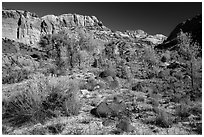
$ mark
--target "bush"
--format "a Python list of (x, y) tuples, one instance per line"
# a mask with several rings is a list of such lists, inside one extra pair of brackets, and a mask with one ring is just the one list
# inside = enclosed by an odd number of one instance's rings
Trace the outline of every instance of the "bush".
[(189, 108), (190, 110), (189, 106), (183, 103), (182, 103), (178, 105), (175, 110), (175, 114), (181, 118), (182, 119), (186, 118), (186, 117), (190, 116)]
[(25, 91), (21, 91), (15, 92), (7, 99), (3, 101), (3, 110), (2, 117), (3, 121), (14, 126), (21, 126), (23, 123), (28, 122), (37, 122), (35, 121), (42, 122), (45, 118), (45, 116), (42, 107), (41, 102), (43, 99), (43, 95), (45, 95), (46, 94), (41, 92), (39, 88), (36, 92), (36, 90), (28, 89), (23, 90)]
[[(59, 79), (59, 82), (58, 80), (57, 85), (52, 88), (52, 93), (51, 91), (50, 97), (52, 98), (53, 94), (55, 97), (56, 95), (59, 96), (52, 101), (56, 101), (57, 105), (59, 103), (61, 103), (64, 111), (65, 112), (61, 111), (66, 115), (77, 115), (79, 112), (81, 106), (79, 96), (79, 90), (78, 81), (74, 80), (64, 79)], [(49, 97), (48, 98), (49, 100)]]
[(141, 82), (135, 82), (133, 83), (132, 83), (131, 87), (133, 91), (138, 91), (142, 92), (143, 90), (144, 84)]
[(78, 86), (76, 82), (75, 81), (65, 80), (58, 80), (55, 84), (51, 83), (53, 81), (49, 81), (46, 79), (40, 78), (42, 79), (38, 79), (28, 82), (26, 86), (24, 91), (17, 91), (13, 93), (10, 97), (3, 99), (3, 110), (2, 115), (4, 123), (6, 123), (12, 126), (17, 126), (17, 127), (22, 125), (25, 123), (39, 123), (37, 122), (43, 123), (48, 119), (53, 117), (57, 117), (63, 115), (69, 116), (78, 114), (78, 113), (80, 109), (80, 103), (78, 97), (77, 99)]
[(153, 111), (156, 115), (156, 117), (152, 119), (153, 118), (149, 119), (148, 119), (145, 121), (144, 122), (156, 125), (163, 128), (168, 128), (172, 126), (173, 122), (174, 119), (173, 119), (171, 114), (170, 114), (164, 110), (157, 107), (153, 107)]
[(168, 113), (163, 110), (158, 109), (157, 112), (156, 121), (155, 119), (155, 124), (164, 128), (169, 128), (172, 124), (172, 119), (169, 118), (171, 117), (167, 114)]
[(31, 73), (27, 70), (25, 69), (22, 69), (18, 70), (14, 70), (10, 72), (10, 73), (3, 77), (2, 78), (2, 84), (11, 84), (20, 82), (24, 80), (24, 79), (28, 79), (28, 75)]

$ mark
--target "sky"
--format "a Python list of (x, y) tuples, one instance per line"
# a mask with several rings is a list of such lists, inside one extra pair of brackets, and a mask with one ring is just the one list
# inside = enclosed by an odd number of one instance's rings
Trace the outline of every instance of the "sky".
[(98, 20), (102, 21), (105, 26), (114, 31), (136, 30), (140, 29), (143, 30), (149, 34), (163, 34), (168, 36), (173, 29), (180, 23), (186, 20), (186, 19), (191, 18), (200, 13), (202, 13), (202, 3), (200, 2), (151, 2), (94, 2), (75, 2), (77, 3), (69, 2), (3, 2), (2, 7), (6, 9), (24, 10), (36, 13), (39, 17), (50, 14), (57, 15), (65, 14), (70, 13), (74, 13), (82, 15), (97, 16)]

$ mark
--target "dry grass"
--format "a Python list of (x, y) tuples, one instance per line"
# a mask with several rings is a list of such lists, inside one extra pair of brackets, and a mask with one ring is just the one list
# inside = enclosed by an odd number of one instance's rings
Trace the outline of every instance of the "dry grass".
[(77, 98), (79, 92), (77, 83), (74, 80), (58, 79), (54, 83), (46, 78), (34, 78), (34, 79), (28, 82), (25, 86), (24, 90), (16, 91), (12, 91), (12, 93), (10, 97), (5, 97), (3, 100), (3, 112), (2, 114), (3, 122), (8, 124), (9, 125), (18, 127), (26, 123), (36, 123), (40, 122), (41, 123), (45, 122), (48, 118), (60, 116), (59, 115), (77, 115), (80, 109), (80, 103), (79, 98)]

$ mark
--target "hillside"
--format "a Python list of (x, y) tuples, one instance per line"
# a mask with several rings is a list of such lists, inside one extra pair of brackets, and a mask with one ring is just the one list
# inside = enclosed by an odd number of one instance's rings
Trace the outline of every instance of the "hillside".
[(40, 18), (35, 14), (27, 11), (15, 10), (2, 10), (2, 108), (2, 130), (3, 134), (17, 134), (21, 135), (26, 134), (30, 135), (37, 134), (66, 134), (88, 135), (97, 134), (101, 135), (108, 134), (136, 135), (169, 134), (181, 134), (185, 135), (190, 134), (202, 134), (202, 44), (201, 40), (202, 20), (200, 15), (199, 15), (180, 24), (170, 33), (169, 38), (161, 34), (152, 35), (148, 34), (142, 30), (113, 31), (95, 17), (75, 14), (64, 14), (59, 16), (51, 15), (47, 15)]

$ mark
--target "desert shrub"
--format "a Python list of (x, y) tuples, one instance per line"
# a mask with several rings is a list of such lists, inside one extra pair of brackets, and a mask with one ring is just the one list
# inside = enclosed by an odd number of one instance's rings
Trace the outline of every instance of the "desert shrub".
[(49, 133), (47, 128), (41, 125), (37, 125), (39, 124), (36, 125), (31, 129), (27, 131), (24, 133), (22, 134), (27, 135), (45, 135)]
[(191, 131), (193, 131), (197, 133), (198, 134), (202, 134), (202, 104), (197, 102), (193, 102), (193, 104), (191, 107), (190, 105), (189, 112), (191, 115), (188, 117), (189, 121), (189, 125), (191, 129)]
[(12, 126), (20, 126), (24, 124), (25, 123), (36, 123), (40, 122), (41, 123), (45, 122), (46, 120), (53, 117), (57, 117), (63, 115), (69, 116), (78, 114), (78, 113), (80, 109), (80, 103), (79, 98), (77, 98), (78, 87), (77, 83), (73, 81), (63, 80), (58, 80), (55, 84), (50, 81), (49, 81), (45, 78), (40, 79), (36, 77), (33, 81), (28, 82), (23, 91), (18, 91), (14, 92), (11, 96), (3, 100), (3, 110), (2, 117), (4, 122)]
[(158, 107), (160, 105), (158, 99), (157, 99), (150, 97), (149, 100), (150, 101), (146, 103), (150, 103), (153, 107)]
[(65, 126), (65, 124), (58, 123), (51, 125), (47, 126), (47, 128), (49, 132), (50, 133), (55, 134), (53, 135), (61, 133), (63, 130)]
[(192, 114), (197, 115), (202, 117), (202, 105), (201, 104), (197, 104), (195, 101), (194, 104), (191, 108), (190, 106), (190, 110), (189, 110)]
[(135, 91), (143, 91), (143, 87), (144, 85), (140, 82), (135, 83), (133, 82), (131, 86), (132, 90)]
[(191, 122), (190, 123), (191, 130), (201, 135), (202, 135), (202, 122), (193, 122), (195, 121)]
[(11, 73), (9, 73), (5, 76), (2, 77), (2, 84), (8, 84), (17, 83), (23, 81), (24, 79), (28, 79), (28, 75), (31, 73), (27, 70), (25, 69), (21, 69), (19, 70), (14, 70), (9, 72)]
[(62, 90), (65, 88), (61, 86), (53, 87), (51, 90), (51, 92), (47, 97), (43, 103), (43, 108), (49, 112), (49, 115), (56, 117), (59, 115), (65, 115), (67, 116), (74, 115), (78, 114), (80, 108), (80, 104), (76, 96), (77, 93), (76, 93), (78, 89), (76, 87), (78, 86), (74, 86), (77, 84), (73, 82), (69, 82), (71, 83), (68, 83), (68, 87), (69, 88), (65, 89), (67, 91)]
[(190, 109), (188, 105), (183, 103), (182, 103), (178, 105), (175, 110), (175, 114), (181, 118), (182, 119), (186, 118), (186, 117), (190, 116), (190, 114), (189, 109)]
[(3, 103), (4, 111), (2, 115), (3, 121), (12, 125), (13, 126), (20, 126), (25, 123), (28, 122), (34, 122), (39, 121), (37, 122), (42, 122), (45, 117), (42, 107), (41, 103), (42, 97), (43, 94), (45, 95), (45, 93), (39, 95), (38, 92), (34, 91), (30, 89), (31, 90), (27, 90), (14, 93), (12, 95), (9, 99), (4, 101)]
[(86, 89), (90, 91), (93, 91), (98, 84), (98, 82), (93, 78), (89, 78), (86, 83), (85, 86)]
[(110, 89), (115, 90), (116, 90), (120, 89), (121, 85), (119, 78), (115, 77), (112, 82), (111, 80), (108, 85)]
[[(172, 119), (169, 118), (171, 117), (167, 114), (168, 113), (163, 110), (156, 108), (159, 110), (156, 111), (157, 113), (155, 121), (155, 124), (164, 128), (167, 128), (171, 126), (172, 124)], [(154, 109), (156, 109), (155, 107)]]
[(125, 66), (125, 62), (126, 61), (122, 60), (118, 62), (116, 66), (116, 72), (118, 77), (121, 78), (131, 80), (132, 77), (130, 76), (132, 75), (130, 71), (130, 70), (126, 64)]

